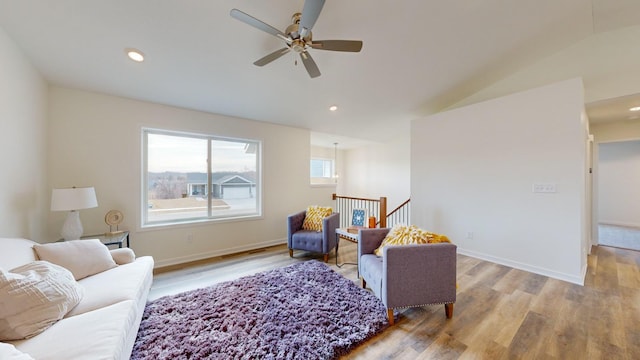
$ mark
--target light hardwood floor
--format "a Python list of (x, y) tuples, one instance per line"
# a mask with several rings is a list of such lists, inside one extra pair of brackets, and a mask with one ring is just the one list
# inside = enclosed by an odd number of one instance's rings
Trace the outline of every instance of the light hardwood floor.
[[(396, 324), (353, 350), (345, 359), (640, 359), (640, 252), (601, 246), (594, 247), (589, 258), (588, 270), (584, 287), (458, 254), (457, 270), (458, 290), (453, 319), (446, 320), (443, 305), (396, 310)], [(190, 265), (162, 270), (156, 274), (150, 295), (150, 299), (237, 278), (243, 276), (313, 258), (322, 261), (319, 256), (299, 251), (294, 252), (295, 259), (290, 259), (285, 245), (257, 251), (213, 259)], [(328, 262), (334, 270), (358, 284), (356, 266), (347, 264), (337, 268), (334, 255)], [(339, 261), (355, 262), (355, 245), (341, 240)]]

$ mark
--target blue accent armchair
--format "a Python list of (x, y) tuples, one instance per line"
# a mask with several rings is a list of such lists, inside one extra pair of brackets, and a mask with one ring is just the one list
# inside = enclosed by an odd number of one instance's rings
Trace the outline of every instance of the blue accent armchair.
[(337, 245), (336, 234), (335, 230), (339, 227), (339, 213), (335, 213), (323, 219), (322, 231), (320, 232), (309, 230), (303, 230), (302, 226), (306, 215), (306, 211), (302, 211), (288, 216), (287, 222), (288, 228), (288, 247), (290, 257), (293, 257), (293, 250), (303, 250), (318, 253), (322, 253), (324, 262), (328, 262), (329, 254)]
[(416, 245), (384, 246), (383, 251), (383, 256), (379, 257), (374, 254), (374, 250), (378, 248), (389, 231), (389, 228), (363, 229), (359, 230), (358, 253), (358, 268), (362, 281), (362, 287), (366, 289), (367, 283), (376, 296), (381, 299), (387, 309), (388, 322), (394, 324), (393, 308), (418, 307), (433, 304), (445, 304), (445, 316), (450, 319), (453, 315), (453, 305), (456, 300), (456, 278), (457, 246), (451, 243), (422, 244)]

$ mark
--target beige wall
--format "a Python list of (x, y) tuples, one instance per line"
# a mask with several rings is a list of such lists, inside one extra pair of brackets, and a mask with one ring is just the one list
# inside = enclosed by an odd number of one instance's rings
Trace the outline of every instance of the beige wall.
[(610, 142), (632, 140), (636, 140), (640, 139), (640, 120), (630, 120), (628, 121), (621, 121), (609, 123), (596, 123), (591, 125), (591, 132), (594, 136), (595, 143)]
[[(412, 223), (435, 232), (446, 234), (459, 247), (459, 251), (465, 254), (576, 283), (583, 283), (586, 268), (589, 222), (585, 211), (587, 123), (583, 115), (584, 101), (581, 79), (574, 79), (515, 94), (438, 114), (412, 122), (411, 143), (411, 169)], [(534, 183), (555, 184), (557, 193), (533, 193)]]
[[(95, 186), (100, 207), (81, 211), (81, 216), (86, 233), (100, 233), (108, 230), (103, 220), (105, 213), (111, 209), (122, 210), (125, 219), (122, 227), (131, 230), (132, 248), (140, 255), (152, 255), (161, 266), (286, 242), (286, 216), (311, 204), (330, 205), (333, 188), (311, 187), (309, 181), (310, 138), (307, 130), (194, 111), (66, 88), (52, 87), (50, 93), (50, 161), (49, 170), (51, 187)], [(215, 222), (193, 225), (182, 225), (156, 229), (140, 229), (141, 183), (141, 127), (149, 127), (261, 140), (263, 144), (263, 218), (258, 220)], [(54, 213), (49, 224), (49, 240), (55, 239), (64, 219), (64, 213)]]
[(46, 219), (49, 213), (50, 192), (47, 188), (46, 156), (47, 140), (47, 84), (1, 27), (0, 30), (0, 155), (0, 166), (1, 170), (0, 185), (0, 237), (22, 237), (41, 242), (46, 238)]
[(411, 159), (409, 138), (408, 133), (406, 137), (391, 139), (387, 142), (343, 151), (346, 166), (344, 166), (344, 176), (341, 180), (341, 195), (376, 199), (382, 196), (387, 197), (389, 212), (410, 198), (410, 163)]

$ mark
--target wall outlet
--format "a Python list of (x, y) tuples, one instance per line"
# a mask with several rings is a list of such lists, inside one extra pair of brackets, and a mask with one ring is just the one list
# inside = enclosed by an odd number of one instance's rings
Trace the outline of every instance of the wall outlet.
[(466, 239), (473, 239), (474, 233), (472, 232), (467, 232), (466, 237)]

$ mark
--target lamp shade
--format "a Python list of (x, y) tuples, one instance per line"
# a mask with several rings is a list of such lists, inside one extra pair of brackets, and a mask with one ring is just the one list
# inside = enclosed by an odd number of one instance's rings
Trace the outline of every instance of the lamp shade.
[(94, 187), (83, 187), (77, 188), (73, 188), (53, 189), (51, 201), (51, 211), (68, 211), (85, 209), (97, 207), (98, 205)]

